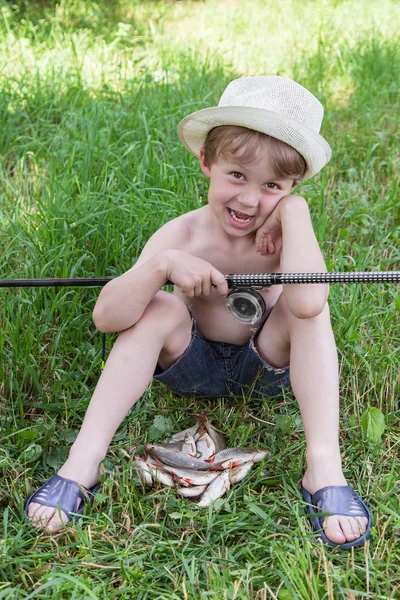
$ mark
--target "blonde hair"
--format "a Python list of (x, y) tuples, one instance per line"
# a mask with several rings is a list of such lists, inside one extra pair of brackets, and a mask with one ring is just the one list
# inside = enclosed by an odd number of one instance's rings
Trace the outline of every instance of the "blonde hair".
[(213, 128), (208, 134), (203, 146), (205, 162), (210, 166), (221, 157), (225, 160), (239, 159), (245, 164), (249, 164), (255, 160), (260, 150), (267, 151), (272, 161), (272, 166), (275, 176), (279, 179), (293, 179), (296, 184), (304, 177), (307, 167), (305, 160), (299, 152), (284, 142), (263, 133), (240, 126), (227, 125)]

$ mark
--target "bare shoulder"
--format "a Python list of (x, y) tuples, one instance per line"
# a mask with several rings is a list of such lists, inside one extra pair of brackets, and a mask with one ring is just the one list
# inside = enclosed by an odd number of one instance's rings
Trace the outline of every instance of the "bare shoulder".
[(192, 239), (195, 231), (198, 230), (198, 225), (202, 219), (201, 212), (203, 209), (201, 208), (184, 214), (166, 223), (155, 232), (146, 243), (136, 264), (138, 266), (149, 259), (153, 256), (165, 250), (175, 249), (178, 250), (187, 250)]
[(203, 208), (194, 210), (184, 214), (166, 223), (157, 231), (155, 235), (160, 238), (164, 236), (173, 240), (174, 244), (185, 243), (192, 237), (202, 220), (202, 216)]

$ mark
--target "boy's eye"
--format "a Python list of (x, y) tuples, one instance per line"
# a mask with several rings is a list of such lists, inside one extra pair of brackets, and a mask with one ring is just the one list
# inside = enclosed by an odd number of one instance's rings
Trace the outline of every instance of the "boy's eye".
[(237, 179), (241, 179), (244, 178), (243, 174), (239, 172), (233, 172), (231, 173), (233, 177)]
[(278, 185), (274, 183), (270, 182), (265, 184), (268, 189), (279, 189)]

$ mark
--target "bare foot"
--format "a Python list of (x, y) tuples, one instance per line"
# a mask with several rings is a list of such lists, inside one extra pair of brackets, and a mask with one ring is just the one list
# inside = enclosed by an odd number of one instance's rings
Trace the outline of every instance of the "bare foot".
[[(101, 465), (98, 461), (89, 461), (86, 456), (84, 460), (70, 457), (58, 472), (58, 475), (71, 480), (87, 488), (91, 488), (99, 482), (103, 469)], [(54, 532), (60, 529), (68, 520), (67, 516), (64, 512), (52, 507), (44, 506), (36, 502), (31, 502), (28, 507), (28, 517), (34, 527), (40, 528), (47, 532)], [(79, 497), (74, 511), (78, 510), (82, 501)]]
[[(323, 518), (323, 526), (326, 537), (332, 542), (339, 545), (348, 542), (352, 542), (356, 540), (364, 534), (367, 528), (368, 520), (366, 517), (351, 517), (340, 515), (333, 515), (328, 517)], [(339, 472), (329, 469), (325, 463), (325, 468), (317, 474), (316, 470), (312, 468), (308, 468), (304, 475), (302, 483), (304, 488), (312, 495), (322, 488), (335, 485), (346, 487), (347, 483), (340, 468)]]

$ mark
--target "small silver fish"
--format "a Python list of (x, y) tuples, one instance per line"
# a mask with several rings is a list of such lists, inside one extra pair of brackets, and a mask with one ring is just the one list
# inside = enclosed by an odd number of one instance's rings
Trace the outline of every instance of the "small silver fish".
[(197, 456), (196, 443), (192, 434), (188, 433), (186, 433), (182, 447), (181, 451), (186, 454), (187, 454), (192, 457), (196, 458)]
[(178, 442), (179, 441), (183, 442), (186, 434), (189, 433), (194, 437), (198, 429), (199, 425), (195, 425), (195, 426), (189, 428), (172, 435), (171, 440)]
[(185, 497), (197, 497), (201, 495), (207, 489), (207, 485), (192, 485), (194, 486), (187, 487), (177, 488), (177, 493), (182, 496)]
[(208, 418), (204, 415), (195, 415), (197, 421), (198, 421), (200, 429), (200, 433), (207, 432), (210, 437), (214, 443), (215, 447), (215, 452), (218, 452), (226, 448), (226, 443), (223, 435), (213, 428)]
[(244, 463), (234, 468), (229, 471), (230, 475), (230, 482), (232, 485), (244, 479), (248, 473), (249, 473), (253, 466), (253, 461), (249, 461), (249, 462)]
[(197, 449), (196, 457), (204, 461), (211, 457), (216, 452), (214, 443), (210, 436), (206, 431), (198, 438), (196, 445), (196, 451)]
[(169, 442), (159, 442), (158, 445), (164, 448), (165, 448), (178, 451), (179, 452), (183, 451), (182, 450), (183, 443), (181, 442), (167, 441)]
[(162, 469), (155, 465), (146, 461), (147, 467), (153, 478), (165, 485), (169, 487), (174, 487), (175, 483), (173, 477), (168, 473), (162, 470)]
[(227, 448), (215, 454), (204, 462), (212, 464), (212, 469), (222, 469), (233, 468), (248, 461), (259, 462), (270, 452), (256, 449), (240, 448)]
[[(190, 485), (192, 484), (184, 478), (174, 475), (174, 478), (176, 482), (177, 486), (182, 486), (185, 488), (194, 487)], [(183, 488), (178, 488), (181, 489)]]
[(256, 454), (253, 460), (254, 463), (260, 462), (267, 456), (271, 456), (271, 451), (267, 450), (259, 450)]
[(197, 471), (186, 469), (182, 469), (165, 465), (162, 467), (174, 476), (174, 477), (179, 478), (181, 485), (184, 485), (182, 480), (189, 485), (206, 485), (212, 482), (218, 475), (218, 471)]
[(154, 444), (146, 444), (146, 451), (149, 455), (158, 460), (165, 465), (179, 468), (197, 470), (209, 470), (211, 465), (207, 462), (189, 456), (189, 455)]
[(139, 477), (144, 485), (151, 486), (153, 482), (149, 467), (146, 462), (144, 457), (138, 457), (134, 457), (134, 466), (137, 472)]
[(218, 498), (222, 497), (225, 492), (229, 490), (230, 486), (230, 480), (229, 469), (219, 474), (214, 481), (210, 483), (197, 506), (201, 507), (205, 507)]

